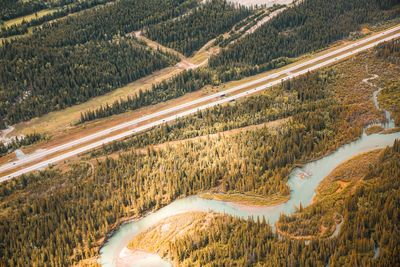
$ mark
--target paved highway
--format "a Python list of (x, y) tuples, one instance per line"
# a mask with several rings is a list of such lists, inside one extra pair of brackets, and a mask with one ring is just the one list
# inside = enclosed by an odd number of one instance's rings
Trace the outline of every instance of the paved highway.
[[(25, 158), (8, 163), (0, 166), (0, 173), (13, 170), (20, 167), (21, 169), (0, 178), (0, 183), (29, 172), (43, 168), (47, 166), (103, 145), (110, 142), (124, 138), (133, 134), (176, 119), (177, 118), (189, 115), (201, 110), (232, 101), (237, 99), (269, 88), (280, 83), (285, 80), (293, 78), (329, 65), (353, 55), (371, 48), (383, 42), (395, 39), (400, 37), (400, 25), (398, 26), (332, 51), (285, 69), (250, 82), (245, 83), (220, 92), (216, 93), (179, 105), (150, 114), (118, 125), (52, 148), (31, 155), (27, 155)], [(114, 132), (133, 127), (138, 124), (159, 117), (163, 118), (132, 129), (127, 130), (121, 133), (109, 136)], [(231, 96), (227, 95), (263, 82), (267, 83)], [(54, 154), (65, 150), (70, 150), (62, 154), (51, 157)], [(33, 162), (31, 166), (23, 168), (23, 166)], [(275, 79), (279, 77), (283, 78), (269, 82), (266, 81)], [(205, 104), (193, 108), (193, 106), (200, 104), (206, 102)], [(38, 161), (43, 158), (42, 162), (34, 163)], [(99, 141), (94, 140), (105, 137)], [(73, 150), (69, 149), (80, 146)], [(169, 114), (177, 113), (173, 115)], [(163, 117), (167, 115), (171, 116)]]

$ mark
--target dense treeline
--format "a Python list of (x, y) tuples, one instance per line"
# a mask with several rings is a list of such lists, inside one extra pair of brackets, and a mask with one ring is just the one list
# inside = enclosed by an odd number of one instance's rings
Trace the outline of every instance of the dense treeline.
[(42, 115), (50, 111), (64, 108), (87, 100), (92, 97), (106, 93), (116, 88), (147, 75), (154, 71), (165, 67), (174, 62), (171, 57), (149, 49), (133, 40), (122, 38), (113, 41), (89, 42), (84, 45), (68, 46), (62, 48), (42, 47), (33, 48), (22, 43), (7, 44), (0, 48), (0, 88), (2, 88), (0, 96), (0, 115), (9, 124), (29, 119), (33, 117)]
[(4, 0), (1, 2), (0, 17), (0, 22), (12, 19), (18, 17), (34, 13), (38, 11), (47, 7), (45, 1), (28, 1)]
[(396, 64), (400, 65), (400, 40), (398, 39), (393, 41), (384, 43), (380, 45), (376, 48), (376, 53), (377, 57), (386, 59), (395, 64)]
[(225, 0), (211, 0), (193, 10), (189, 13), (179, 18), (162, 23), (150, 26), (145, 29), (145, 33), (149, 38), (169, 47), (181, 52), (188, 56), (199, 49), (210, 40), (225, 32), (229, 31), (233, 26), (235, 24), (251, 14), (252, 13), (249, 9), (242, 6), (235, 6), (229, 3)]
[(139, 91), (138, 95), (118, 100), (111, 104), (112, 105), (107, 104), (95, 110), (90, 110), (82, 113), (78, 123), (82, 123), (93, 120), (125, 112), (129, 110), (134, 110), (145, 106), (152, 105), (170, 100), (191, 92), (198, 90), (204, 86), (212, 83), (212, 78), (209, 72), (203, 69), (198, 70), (192, 70), (186, 71), (174, 77), (170, 80), (161, 82), (161, 83), (152, 86), (151, 90), (143, 92), (144, 91)]
[[(394, 79), (391, 83), (385, 86), (378, 96), (378, 99), (381, 107), (382, 107), (390, 112), (393, 119), (394, 119), (395, 125), (400, 126), (400, 79)], [(388, 42), (381, 45), (376, 49), (376, 55), (377, 57), (388, 61), (400, 67), (400, 40), (398, 39), (391, 42)]]
[(369, 22), (376, 22), (399, 16), (399, 10), (382, 11), (383, 8), (387, 9), (395, 5), (397, 1), (361, 0), (342, 0), (336, 1), (314, 0), (306, 0), (282, 13), (261, 27), (253, 34), (247, 36), (226, 49), (210, 60), (210, 65), (221, 72), (221, 80), (226, 80), (262, 71), (270, 68), (271, 61), (287, 57), (292, 58), (324, 47), (335, 41), (345, 37), (351, 32), (359, 30), (361, 24)]
[(3, 117), (0, 117), (0, 130), (2, 130), (6, 128), (6, 126), (7, 128), (6, 123)]
[(97, 0), (85, 0), (81, 1), (71, 0), (52, 0), (48, 1), (38, 0), (2, 0), (1, 4), (0, 17), (0, 25), (4, 21), (24, 16), (33, 14), (41, 10), (48, 8), (53, 8), (66, 6), (71, 4), (74, 5), (81, 5), (92, 4), (90, 3)]
[(19, 148), (23, 146), (27, 146), (36, 143), (45, 139), (46, 139), (46, 136), (42, 134), (37, 133), (34, 133), (30, 134), (25, 135), (27, 136), (21, 137), (17, 137), (13, 138), (9, 143), (8, 141), (5, 145), (4, 143), (0, 141), (0, 156), (2, 156)]
[(110, 0), (91, 0), (89, 1), (79, 2), (72, 5), (68, 5), (52, 13), (45, 15), (44, 16), (27, 21), (22, 21), (22, 23), (11, 26), (7, 28), (3, 27), (0, 32), (0, 37), (5, 38), (10, 36), (23, 34), (28, 33), (29, 27), (41, 25), (45, 22), (49, 21), (66, 16), (66, 15), (77, 12), (100, 5), (110, 2)]
[(370, 168), (370, 172), (367, 176), (368, 184), (361, 185), (354, 194), (350, 196), (344, 204), (345, 213), (344, 218), (345, 222), (337, 238), (314, 240), (307, 244), (303, 241), (293, 240), (278, 237), (264, 221), (260, 221), (237, 219), (230, 217), (219, 217), (211, 222), (207, 230), (199, 229), (192, 235), (182, 235), (175, 238), (165, 246), (164, 254), (176, 261), (180, 262), (180, 266), (324, 266), (386, 266), (396, 266), (400, 260), (400, 223), (398, 205), (400, 198), (400, 140), (396, 140), (392, 148), (387, 148), (382, 154), (378, 163)]
[(193, 0), (164, 0), (160, 1), (152, 0), (122, 0), (103, 8), (88, 10), (77, 16), (71, 16), (56, 23), (49, 23), (44, 25), (34, 33), (34, 38), (28, 39), (28, 43), (58, 47), (68, 45), (82, 44), (91, 40), (110, 40), (116, 35), (123, 35), (140, 29), (146, 26), (176, 17), (186, 12), (197, 5), (197, 1)]
[(260, 11), (236, 24), (233, 29), (229, 32), (227, 38), (225, 35), (221, 35), (215, 40), (214, 44), (219, 46), (220, 47), (225, 47), (235, 41), (239, 38), (244, 36), (248, 31), (249, 30), (259, 22), (276, 10), (287, 7), (285, 5), (275, 4), (273, 6)]
[(34, 32), (32, 36), (9, 42), (0, 47), (0, 115), (8, 125), (85, 101), (91, 97), (106, 93), (118, 87), (149, 74), (154, 71), (176, 62), (176, 57), (156, 51), (151, 51), (140, 44), (135, 40), (125, 40), (120, 36), (148, 25), (179, 16), (198, 3), (194, 0), (165, 0), (161, 1), (151, 0), (122, 0), (106, 7), (88, 10), (75, 16), (71, 16), (57, 22), (45, 24)]

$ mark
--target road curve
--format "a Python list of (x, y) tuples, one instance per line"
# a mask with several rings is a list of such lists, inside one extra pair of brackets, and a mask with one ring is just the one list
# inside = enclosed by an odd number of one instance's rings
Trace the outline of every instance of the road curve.
[[(24, 158), (0, 166), (0, 173), (12, 170), (30, 163), (37, 161), (46, 157), (43, 161), (21, 169), (0, 178), (0, 183), (29, 172), (43, 168), (49, 165), (101, 146), (107, 143), (127, 137), (133, 134), (176, 119), (180, 117), (183, 117), (208, 108), (235, 100), (242, 97), (267, 89), (284, 81), (335, 63), (356, 54), (369, 49), (381, 43), (395, 39), (400, 38), (400, 25), (395, 27), (363, 39), (309, 60), (250, 82), (245, 83), (220, 92), (216, 93), (179, 105), (150, 114), (115, 126), (75, 140), (32, 155), (28, 155)], [(170, 114), (180, 111), (182, 111), (178, 113), (123, 132), (112, 136), (106, 136), (113, 133), (149, 120)], [(222, 97), (254, 85), (281, 77), (284, 76), (283, 78), (267, 83), (234, 95), (221, 98)], [(83, 145), (66, 153), (49, 158), (53, 154), (70, 149), (79, 145)], [(187, 110), (183, 110), (199, 104), (204, 102), (208, 103)], [(94, 140), (105, 137), (99, 141)], [(84, 145), (90, 141), (94, 142)]]

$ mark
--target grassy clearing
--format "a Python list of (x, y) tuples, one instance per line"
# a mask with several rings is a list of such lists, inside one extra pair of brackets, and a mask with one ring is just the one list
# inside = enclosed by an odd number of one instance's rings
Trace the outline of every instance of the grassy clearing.
[(10, 27), (16, 25), (22, 24), (23, 21), (29, 22), (30, 21), (33, 19), (35, 19), (43, 17), (43, 16), (51, 14), (57, 11), (57, 9), (56, 8), (52, 8), (50, 9), (45, 9), (32, 14), (17, 18), (6, 21), (1, 25), (5, 27), (5, 28)]

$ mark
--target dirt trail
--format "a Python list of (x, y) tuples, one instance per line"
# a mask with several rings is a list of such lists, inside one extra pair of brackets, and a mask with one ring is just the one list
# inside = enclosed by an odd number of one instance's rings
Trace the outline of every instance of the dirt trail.
[(229, 2), (230, 2), (247, 6), (264, 5), (268, 6), (272, 6), (276, 4), (281, 4), (285, 5), (290, 4), (295, 1), (293, 0), (229, 0)]
[(9, 138), (7, 138), (7, 135), (11, 133), (15, 128), (13, 126), (9, 126), (9, 127), (5, 129), (0, 131), (0, 141), (4, 143), (7, 143), (9, 140)]
[[(178, 57), (181, 61), (176, 64), (175, 66), (181, 69), (186, 70), (195, 69), (206, 64), (208, 61), (208, 59), (211, 54), (206, 51), (206, 50), (210, 48), (210, 42), (209, 42), (200, 49), (193, 57), (189, 58), (185, 57), (182, 53), (171, 48), (165, 46), (144, 36), (142, 31), (137, 31), (129, 34), (127, 35), (133, 36), (140, 40), (145, 42), (147, 46), (148, 46), (153, 49), (156, 50), (160, 49), (161, 51), (173, 54)], [(195, 57), (204, 51), (207, 55), (206, 59), (201, 62), (197, 64), (196, 64), (192, 62)]]

